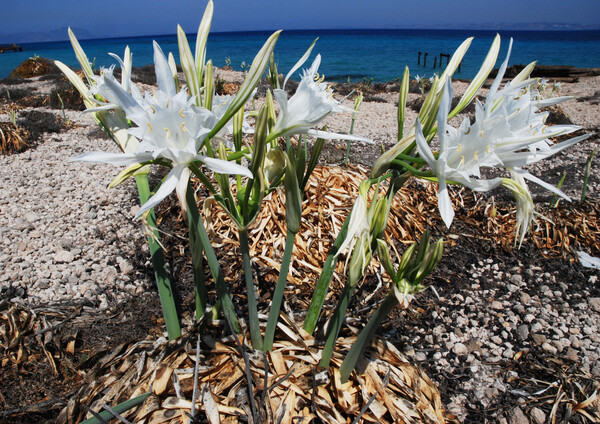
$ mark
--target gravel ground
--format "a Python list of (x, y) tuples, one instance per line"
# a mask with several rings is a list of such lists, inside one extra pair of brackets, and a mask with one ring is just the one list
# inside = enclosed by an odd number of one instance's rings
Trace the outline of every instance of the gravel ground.
[[(482, 252), (463, 246), (447, 253), (440, 267), (455, 284), (438, 286), (439, 300), (431, 292), (416, 301), (426, 313), (411, 325), (410, 313), (403, 318), (404, 333), (396, 331), (392, 336), (410, 357), (422, 365), (440, 386), (449, 409), (463, 422), (544, 422), (546, 415), (541, 409), (528, 406), (526, 394), (514, 394), (510, 386), (511, 372), (499, 372), (500, 363), (512, 360), (518, 352), (525, 350), (572, 360), (583, 371), (600, 380), (600, 272), (584, 268), (580, 264), (561, 260), (544, 260), (534, 246), (527, 246), (511, 254), (497, 250)], [(0, 157), (0, 175), (4, 183), (0, 196), (0, 297), (34, 305), (59, 302), (72, 303), (81, 302), (102, 309), (115, 302), (124, 301), (152, 288), (152, 274), (149, 270), (148, 253), (139, 224), (131, 220), (137, 207), (136, 191), (132, 180), (111, 191), (106, 187), (118, 172), (116, 167), (69, 162), (69, 158), (90, 150), (117, 151), (113, 143), (100, 133), (89, 116), (73, 111), (65, 111), (72, 125), (60, 132), (44, 134), (37, 146), (22, 153)], [(371, 137), (377, 144), (391, 145), (396, 137), (396, 93), (379, 93), (379, 101), (364, 102), (354, 132)], [(535, 173), (556, 184), (566, 170), (565, 192), (575, 197), (580, 194), (587, 157), (599, 141), (596, 136), (537, 168)], [(561, 94), (577, 95), (578, 99), (560, 106), (568, 118), (588, 132), (598, 131), (600, 77), (593, 77), (576, 84), (563, 84)], [(370, 164), (377, 154), (378, 147), (352, 145), (352, 161)], [(600, 158), (593, 161), (588, 196), (597, 199), (600, 185)], [(325, 156), (328, 162), (341, 162), (346, 143), (331, 143)], [(331, 131), (347, 131), (351, 121), (348, 116), (331, 118), (327, 122)], [(490, 409), (511, 393), (517, 400), (513, 409), (501, 409), (481, 415), (482, 410)], [(49, 89), (42, 80), (24, 87), (41, 93)], [(547, 193), (534, 191), (537, 200), (549, 200)], [(410, 109), (407, 118), (409, 123), (416, 119), (416, 112)], [(455, 82), (455, 93), (460, 93), (466, 85)], [(418, 102), (419, 94), (411, 94), (409, 102)], [(61, 110), (39, 109), (61, 116)], [(0, 92), (13, 87), (0, 84)], [(8, 114), (2, 114), (0, 120), (8, 120)], [(460, 231), (453, 227), (447, 235)]]

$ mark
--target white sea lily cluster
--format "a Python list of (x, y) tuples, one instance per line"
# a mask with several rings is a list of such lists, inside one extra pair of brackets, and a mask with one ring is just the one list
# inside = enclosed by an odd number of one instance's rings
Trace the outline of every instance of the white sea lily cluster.
[[(135, 217), (139, 217), (159, 203), (175, 190), (182, 208), (186, 209), (186, 191), (191, 173), (189, 165), (200, 162), (213, 172), (242, 175), (253, 179), (252, 173), (247, 168), (237, 164), (201, 154), (207, 136), (226, 113), (235, 96), (213, 96), (212, 111), (197, 105), (196, 96), (191, 96), (185, 86), (178, 92), (169, 62), (159, 45), (154, 41), (154, 58), (158, 89), (151, 93), (143, 93), (131, 80), (131, 57), (123, 59), (111, 54), (122, 67), (122, 79), (119, 83), (113, 75), (112, 68), (105, 70), (101, 76), (92, 75), (93, 81), (88, 98), (97, 103), (97, 107), (88, 108), (88, 112), (115, 111), (123, 112), (134, 125), (127, 132), (140, 142), (134, 150), (123, 153), (92, 152), (76, 157), (76, 161), (100, 162), (118, 165), (135, 165), (159, 160), (172, 168), (155, 194), (142, 207)], [(321, 59), (318, 54), (310, 69), (304, 71), (297, 92), (289, 100), (284, 90), (276, 89), (274, 95), (281, 109), (269, 139), (294, 134), (309, 134), (325, 138), (337, 138), (369, 141), (361, 137), (317, 131), (313, 128), (331, 113), (346, 111), (333, 97), (331, 92), (318, 76), (318, 69)], [(231, 143), (223, 138), (233, 132), (233, 121), (229, 120), (214, 136), (231, 147)], [(253, 133), (253, 128), (244, 120), (242, 126), (242, 132)], [(303, 64), (313, 46), (297, 64), (288, 76)], [(99, 101), (98, 97), (104, 98), (105, 102)]]
[[(172, 72), (165, 56), (159, 45), (154, 42), (154, 58), (158, 89), (153, 93), (143, 93), (131, 82), (127, 84), (119, 84), (114, 78), (111, 72), (105, 72), (96, 83), (95, 91), (110, 103), (91, 110), (120, 108), (135, 125), (128, 131), (141, 142), (134, 153), (117, 153), (93, 152), (82, 155), (73, 159), (78, 161), (101, 162), (122, 165), (132, 165), (162, 159), (169, 162), (172, 168), (155, 194), (141, 207), (136, 216), (138, 217), (159, 203), (175, 190), (183, 209), (186, 209), (186, 192), (191, 172), (188, 166), (195, 162), (201, 162), (213, 172), (243, 175), (252, 178), (252, 174), (247, 168), (237, 164), (199, 154), (204, 140), (218, 121), (218, 117), (212, 111), (194, 105), (194, 97), (189, 97), (185, 88), (177, 92)], [(129, 93), (124, 87), (130, 87)]]
[[(427, 162), (439, 183), (438, 207), (445, 223), (449, 228), (454, 218), (454, 212), (447, 188), (448, 183), (459, 183), (477, 191), (488, 191), (500, 185), (507, 185), (516, 195), (519, 210), (518, 223), (521, 242), (533, 218), (533, 203), (524, 179), (530, 180), (566, 199), (569, 199), (562, 191), (524, 170), (524, 166), (547, 158), (590, 136), (580, 136), (555, 144), (549, 139), (577, 131), (580, 127), (573, 125), (562, 125), (548, 126), (544, 124), (549, 112), (540, 112), (541, 108), (570, 99), (569, 97), (539, 100), (536, 92), (532, 87), (536, 79), (521, 80), (517, 78), (498, 90), (510, 56), (510, 46), (509, 53), (488, 93), (485, 104), (477, 103), (474, 123), (465, 118), (458, 129), (447, 124), (452, 96), (451, 80), (447, 79), (437, 119), (440, 149), (437, 155), (433, 153), (423, 133), (420, 122), (416, 124), (416, 143), (420, 156)], [(499, 177), (484, 180), (481, 170), (485, 168), (498, 168), (511, 172), (512, 181)]]

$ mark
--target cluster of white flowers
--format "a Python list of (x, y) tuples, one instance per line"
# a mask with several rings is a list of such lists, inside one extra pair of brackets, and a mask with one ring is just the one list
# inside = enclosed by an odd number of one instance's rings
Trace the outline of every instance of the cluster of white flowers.
[[(153, 208), (175, 190), (183, 209), (186, 209), (186, 191), (190, 176), (190, 165), (199, 162), (214, 172), (242, 175), (253, 179), (252, 174), (246, 167), (227, 161), (201, 154), (207, 136), (223, 116), (233, 100), (233, 96), (214, 96), (212, 110), (198, 106), (195, 97), (189, 95), (186, 86), (178, 92), (167, 58), (158, 44), (154, 41), (154, 58), (158, 89), (152, 93), (143, 94), (131, 80), (131, 60), (124, 60), (114, 55), (122, 67), (122, 82), (117, 82), (113, 75), (112, 68), (104, 71), (101, 76), (93, 76), (94, 81), (89, 98), (98, 103), (98, 107), (90, 108), (87, 112), (95, 112), (109, 110), (123, 111), (128, 119), (136, 125), (127, 131), (138, 141), (136, 148), (122, 153), (90, 152), (73, 159), (78, 161), (99, 162), (121, 165), (133, 165), (161, 160), (172, 168), (155, 194), (142, 206), (136, 217)], [(276, 124), (271, 134), (272, 138), (293, 134), (309, 134), (327, 138), (343, 138), (367, 141), (364, 138), (313, 130), (328, 114), (344, 111), (352, 111), (341, 107), (325, 84), (318, 77), (318, 69), (321, 58), (318, 54), (309, 70), (304, 71), (297, 92), (288, 100), (285, 90), (275, 89), (274, 95), (281, 108)], [(233, 125), (231, 121), (214, 136), (223, 137), (227, 131), (231, 134)], [(250, 125), (244, 121), (244, 132), (252, 132)], [(98, 95), (107, 102), (100, 102), (92, 95)], [(295, 66), (301, 66), (305, 58)]]
[[(570, 99), (566, 97), (540, 100), (532, 87), (536, 79), (521, 80), (517, 78), (498, 90), (506, 68), (511, 48), (488, 94), (485, 104), (476, 103), (475, 121), (471, 124), (467, 117), (457, 129), (447, 124), (452, 96), (451, 81), (447, 79), (437, 119), (440, 150), (434, 155), (418, 121), (416, 131), (416, 143), (420, 155), (428, 164), (439, 183), (438, 207), (444, 221), (449, 228), (455, 215), (447, 189), (448, 182), (462, 184), (476, 191), (488, 191), (500, 185), (507, 185), (517, 197), (519, 234), (521, 242), (533, 218), (533, 203), (524, 179), (530, 180), (568, 200), (563, 192), (526, 171), (523, 166), (543, 160), (584, 139), (590, 135), (576, 137), (554, 145), (549, 139), (577, 131), (580, 127), (573, 125), (546, 126), (545, 122), (548, 114), (539, 109)], [(484, 180), (480, 171), (484, 168), (500, 168), (510, 172), (512, 181), (499, 177)]]

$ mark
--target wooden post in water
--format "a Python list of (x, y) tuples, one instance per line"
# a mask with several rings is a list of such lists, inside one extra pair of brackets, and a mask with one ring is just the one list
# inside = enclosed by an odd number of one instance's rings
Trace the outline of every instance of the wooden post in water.
[(426, 66), (426, 61), (428, 53), (424, 53), (424, 61), (423, 66)]
[(418, 65), (420, 65), (420, 61), (422, 52), (420, 50), (418, 53)]
[[(437, 66), (437, 56), (434, 57), (434, 63), (433, 68), (434, 70)], [(441, 59), (440, 61), (440, 66), (441, 64)]]

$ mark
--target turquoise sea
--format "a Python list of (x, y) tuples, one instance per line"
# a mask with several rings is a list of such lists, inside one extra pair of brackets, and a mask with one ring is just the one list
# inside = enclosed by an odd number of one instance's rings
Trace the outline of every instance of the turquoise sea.
[[(475, 38), (455, 78), (472, 78), (483, 60), (495, 35), (496, 31), (434, 30), (295, 30), (282, 32), (275, 51), (279, 72), (285, 74), (300, 57), (315, 38), (320, 37), (311, 57), (318, 53), (322, 55), (321, 73), (325, 74), (327, 80), (347, 81), (349, 76), (354, 82), (365, 78), (377, 81), (390, 81), (402, 75), (405, 66), (409, 66), (412, 75), (418, 74), (428, 76), (440, 71), (439, 65), (434, 69), (434, 57), (444, 54), (452, 54), (462, 41), (471, 36)], [(510, 64), (525, 64), (534, 61), (544, 65), (571, 65), (577, 67), (600, 67), (600, 31), (500, 31), (503, 42), (500, 57), (504, 58), (510, 37), (514, 39)], [(160, 35), (139, 37), (85, 40), (80, 41), (89, 58), (99, 67), (117, 63), (107, 54), (111, 52), (122, 56), (125, 46), (129, 45), (133, 53), (134, 66), (142, 66), (152, 63), (152, 39), (156, 40), (165, 52), (172, 51), (178, 60), (176, 35)], [(212, 59), (216, 66), (224, 66), (228, 59), (234, 69), (240, 70), (243, 63), (250, 64), (254, 56), (269, 36), (270, 32), (236, 32), (232, 33), (212, 33), (209, 38), (207, 57)], [(4, 78), (23, 61), (35, 55), (60, 60), (74, 67), (78, 67), (70, 42), (55, 42), (23, 44), (24, 52), (0, 54), (0, 78)], [(188, 34), (193, 49), (196, 34)], [(422, 66), (424, 53), (428, 53), (426, 66)], [(418, 62), (418, 53), (422, 53), (420, 66)]]

